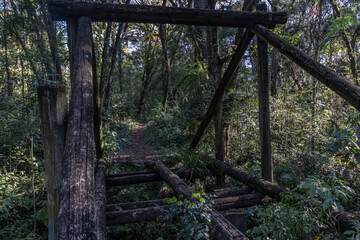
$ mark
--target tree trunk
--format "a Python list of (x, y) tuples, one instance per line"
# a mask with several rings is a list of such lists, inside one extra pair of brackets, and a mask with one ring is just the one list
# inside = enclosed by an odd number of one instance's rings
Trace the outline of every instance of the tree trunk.
[(56, 75), (54, 77), (57, 81), (61, 82), (63, 81), (62, 76), (61, 63), (60, 58), (58, 53), (57, 42), (56, 31), (56, 27), (55, 23), (50, 20), (50, 16), (47, 7), (47, 0), (42, 0), (40, 4), (41, 9), (47, 33), (49, 40), (50, 51), (51, 53), (53, 66), (55, 67), (55, 71)]
[(39, 103), (41, 123), (41, 128), (43, 143), (43, 147), (46, 178), (47, 195), (48, 205), (48, 239), (55, 240), (57, 235), (57, 221), (59, 206), (59, 196), (61, 177), (64, 161), (64, 153), (66, 130), (67, 107), (65, 86), (61, 85), (49, 85), (45, 86), (41, 86), (37, 87)]
[(74, 68), (70, 70), (74, 72), (74, 79), (69, 113), (65, 152), (65, 163), (63, 172), (62, 185), (60, 193), (60, 205), (58, 223), (59, 240), (76, 239), (96, 239), (95, 218), (94, 176), (94, 158), (95, 154), (94, 133), (94, 115), (93, 96), (92, 41), (91, 20), (87, 17), (79, 17), (78, 22), (76, 45), (74, 52)]
[[(215, 27), (206, 27), (206, 35), (208, 55), (208, 68), (210, 75), (215, 83), (215, 86), (218, 87), (220, 83), (221, 79), (221, 71), (222, 65), (220, 60), (218, 43), (217, 28)], [(224, 139), (223, 132), (224, 134), (223, 123), (223, 113), (222, 102), (220, 101), (216, 110), (215, 111), (213, 119), (214, 120), (215, 138), (215, 142), (216, 158), (222, 161), (224, 160)], [(216, 183), (219, 187), (224, 185), (224, 178), (223, 173), (219, 172), (216, 179)], [(207, 0), (207, 6), (211, 9), (215, 9), (215, 7), (217, 0)]]
[(227, 88), (232, 80), (234, 75), (248, 46), (254, 35), (248, 29), (244, 34), (242, 39), (238, 45), (235, 52), (232, 57), (230, 62), (215, 93), (213, 97), (206, 113), (195, 134), (189, 147), (192, 152), (195, 149), (207, 127), (213, 116), (218, 105), (221, 101), (224, 93)]
[[(354, 50), (349, 39), (348, 38), (344, 29), (341, 29), (340, 32), (341, 38), (342, 38), (345, 45), (350, 62), (350, 68), (355, 82), (359, 87), (360, 85), (360, 80), (358, 79), (357, 66), (355, 54)], [(341, 14), (339, 8), (337, 4), (334, 0), (329, 0), (332, 6), (333, 10), (334, 19), (341, 18)]]
[(138, 108), (137, 116), (140, 118), (143, 110), (143, 107), (145, 103), (145, 99), (147, 91), (152, 79), (153, 72), (153, 65), (151, 62), (152, 43), (149, 41), (146, 42), (145, 49), (144, 67), (144, 71), (142, 79), (142, 88), (139, 101)]
[(271, 96), (275, 97), (276, 95), (277, 97), (278, 79), (278, 71), (279, 69), (277, 57), (278, 56), (278, 52), (276, 48), (272, 48), (274, 49), (271, 51), (271, 88)]
[(99, 88), (100, 94), (100, 99), (102, 103), (103, 96), (106, 80), (107, 75), (109, 66), (108, 63), (108, 57), (110, 41), (110, 36), (112, 29), (112, 23), (108, 21), (107, 25), (104, 42), (103, 50), (102, 55), (102, 59), (100, 77), (100, 90)]
[(170, 61), (167, 52), (167, 41), (165, 29), (163, 24), (161, 24), (159, 28), (159, 34), (162, 46), (163, 53), (164, 59), (164, 68), (165, 76), (163, 80), (163, 92), (162, 111), (165, 112), (166, 112), (168, 97), (169, 87), (171, 79), (171, 70)]
[(104, 99), (103, 103), (104, 105), (104, 110), (106, 111), (108, 108), (109, 103), (111, 95), (112, 84), (114, 76), (115, 70), (116, 65), (119, 52), (121, 52), (121, 36), (123, 29), (123, 24), (121, 23), (119, 23), (113, 50), (113, 54), (111, 59), (110, 72), (108, 78)]

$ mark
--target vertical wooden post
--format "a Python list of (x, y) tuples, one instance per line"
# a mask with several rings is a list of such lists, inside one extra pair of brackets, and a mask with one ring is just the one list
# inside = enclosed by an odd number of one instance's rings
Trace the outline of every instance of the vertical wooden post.
[(67, 112), (66, 93), (65, 86), (61, 85), (49, 85), (45, 86), (40, 86), (37, 88), (41, 121), (41, 128), (43, 143), (43, 147), (45, 167), (46, 178), (48, 213), (48, 239), (55, 240), (57, 232), (57, 220), (59, 204), (59, 195), (61, 179), (61, 175), (64, 159), (64, 150), (66, 131), (66, 122)]
[(65, 147), (65, 161), (60, 193), (60, 203), (58, 223), (58, 240), (76, 239), (96, 239), (95, 216), (94, 175), (95, 156), (94, 129), (94, 113), (93, 90), (93, 74), (92, 63), (93, 59), (92, 55), (91, 22), (90, 18), (82, 16), (77, 20), (78, 26), (76, 40), (76, 46), (73, 50), (74, 56), (74, 68), (70, 69), (73, 73), (74, 79), (72, 83), (72, 91), (67, 128), (67, 133)]
[[(259, 122), (260, 136), (261, 154), (262, 174), (262, 178), (271, 182), (273, 182), (273, 167), (271, 155), (271, 149), (270, 126), (270, 117), (269, 94), (269, 83), (268, 60), (268, 45), (261, 38), (257, 37), (257, 43), (258, 47), (257, 51), (258, 55), (257, 57), (258, 61), (258, 84), (259, 106)], [(257, 6), (257, 11), (266, 11), (266, 4), (261, 4)]]
[[(104, 157), (103, 132), (101, 114), (101, 101), (100, 97), (99, 84), (97, 78), (96, 60), (94, 43), (92, 45), (93, 67), (93, 81), (94, 91), (93, 95), (94, 105), (94, 135), (95, 139), (96, 155), (97, 163), (95, 173), (95, 207), (96, 227), (96, 231), (97, 239), (100, 240), (106, 239), (106, 200), (105, 179), (105, 175), (106, 165)], [(93, 43), (93, 37), (91, 36), (92, 43)]]

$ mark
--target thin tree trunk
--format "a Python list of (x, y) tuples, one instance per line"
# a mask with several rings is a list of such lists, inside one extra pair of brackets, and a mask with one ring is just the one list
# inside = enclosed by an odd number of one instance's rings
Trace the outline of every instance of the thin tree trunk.
[(66, 142), (65, 147), (65, 160), (60, 197), (60, 205), (58, 223), (59, 240), (76, 239), (87, 239), (91, 240), (96, 239), (95, 216), (94, 177), (94, 158), (95, 154), (94, 133), (94, 111), (93, 96), (92, 41), (91, 20), (87, 17), (80, 17), (78, 21), (76, 44), (74, 51), (74, 68), (70, 70), (74, 72), (74, 79), (69, 113)]
[(121, 36), (123, 29), (123, 24), (121, 23), (119, 23), (118, 29), (117, 31), (116, 38), (113, 50), (113, 54), (111, 59), (111, 63), (110, 72), (108, 78), (105, 94), (103, 102), (104, 106), (104, 110), (107, 110), (108, 108), (109, 103), (111, 94), (112, 84), (113, 81), (116, 64), (119, 52), (121, 51)]
[[(340, 32), (341, 37), (345, 45), (350, 62), (350, 68), (355, 82), (359, 87), (360, 85), (360, 80), (358, 79), (357, 66), (355, 54), (354, 50), (348, 38), (344, 29), (341, 29)], [(341, 18), (341, 14), (339, 8), (337, 4), (334, 0), (329, 0), (332, 6), (333, 10), (334, 19)]]
[(108, 21), (107, 25), (104, 42), (103, 50), (102, 54), (102, 58), (100, 78), (100, 98), (102, 103), (105, 84), (108, 71), (108, 67), (109, 67), (108, 63), (108, 59), (110, 40), (110, 36), (112, 29), (112, 23)]
[(159, 34), (162, 46), (163, 53), (164, 59), (164, 71), (166, 76), (164, 77), (163, 82), (163, 92), (162, 111), (166, 113), (168, 96), (170, 82), (171, 80), (171, 70), (170, 61), (167, 52), (167, 40), (165, 31), (164, 26), (162, 23), (159, 28)]
[(7, 23), (6, 19), (7, 19), (6, 13), (7, 13), (6, 7), (6, 3), (4, 0), (3, 9), (4, 13), (3, 30), (4, 39), (5, 57), (5, 64), (6, 72), (7, 90), (8, 96), (12, 96), (13, 94), (14, 84), (15, 83), (10, 81), (10, 72), (8, 54), (8, 50), (7, 31)]
[[(217, 27), (207, 27), (206, 32), (207, 45), (208, 53), (208, 60), (209, 64), (208, 68), (211, 76), (215, 83), (216, 87), (218, 86), (221, 80), (221, 69), (222, 65), (220, 60), (218, 44)], [(223, 120), (223, 115), (222, 102), (220, 102), (219, 105), (215, 111), (214, 117), (215, 139), (216, 158), (222, 161), (224, 160), (224, 155), (225, 149), (224, 151)], [(216, 182), (218, 186), (224, 185), (224, 176), (220, 173), (218, 174)], [(208, 0), (208, 8), (215, 9), (215, 7), (217, 0)]]
[(56, 27), (55, 22), (51, 21), (50, 18), (47, 8), (47, 0), (43, 0), (40, 4), (41, 9), (45, 25), (46, 25), (46, 29), (49, 40), (50, 52), (51, 52), (52, 60), (53, 66), (54, 64), (56, 74), (55, 79), (61, 82), (63, 81), (62, 76), (61, 63), (58, 52), (57, 44)]
[(271, 94), (273, 97), (277, 96), (278, 80), (278, 73), (279, 69), (278, 62), (277, 57), (278, 59), (278, 51), (276, 48), (272, 48), (274, 49), (271, 51), (271, 88)]

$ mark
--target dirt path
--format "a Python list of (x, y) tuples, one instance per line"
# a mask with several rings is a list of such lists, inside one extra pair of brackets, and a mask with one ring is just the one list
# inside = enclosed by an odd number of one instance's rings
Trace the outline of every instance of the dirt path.
[(146, 123), (140, 123), (131, 136), (131, 143), (127, 149), (123, 152), (116, 156), (117, 161), (118, 160), (125, 160), (129, 159), (134, 160), (144, 160), (153, 158), (159, 156), (159, 151), (157, 150), (152, 146), (146, 142), (145, 137), (144, 126), (145, 128)]

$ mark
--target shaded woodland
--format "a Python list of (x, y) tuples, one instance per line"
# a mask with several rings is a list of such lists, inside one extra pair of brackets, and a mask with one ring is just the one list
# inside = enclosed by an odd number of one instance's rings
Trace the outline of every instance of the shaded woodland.
[[(58, 232), (58, 239), (66, 239), (68, 232), (77, 232), (77, 227), (67, 228), (73, 208), (83, 213), (81, 221), (89, 223), (86, 239), (110, 239), (207, 239), (232, 227), (223, 226), (218, 212), (241, 207), (241, 231), (250, 239), (360, 239), (360, 101), (360, 3), (355, 0), (274, 0), (270, 1), (204, 0), (142, 0), (92, 1), (98, 3), (120, 4), (141, 13), (135, 5), (157, 6), (172, 7), (175, 14), (184, 8), (206, 13), (212, 9), (228, 11), (253, 11), (254, 15), (246, 21), (255, 21), (251, 27), (232, 20), (224, 20), (223, 27), (213, 27), (211, 20), (180, 18), (173, 22), (159, 20), (154, 24), (136, 22), (149, 22), (144, 14), (117, 15), (93, 10), (84, 3), (74, 10), (68, 7), (67, 12), (92, 11), (93, 16), (76, 18), (70, 14), (63, 22), (61, 8), (44, 0), (2, 0), (0, 6), (0, 72), (0, 234), (0, 239), (56, 239), (52, 232)], [(128, 150), (137, 139), (131, 135), (140, 126), (145, 126), (145, 153), (131, 155)], [(63, 165), (48, 165), (44, 159), (65, 148), (56, 155), (67, 159)], [(72, 185), (83, 181), (92, 192), (84, 191), (74, 196), (69, 193)], [(55, 131), (44, 127), (44, 119), (51, 114), (57, 117), (46, 124), (57, 127)], [(106, 219), (107, 228), (101, 230), (101, 219)], [(97, 204), (82, 204), (84, 197)], [(292, 46), (300, 49), (307, 55), (297, 54)], [(242, 57), (239, 67), (230, 67)], [(48, 200), (47, 189), (56, 199)], [(261, 82), (262, 76), (267, 75), (269, 82)], [(212, 222), (224, 228), (212, 229)], [(48, 202), (61, 202), (55, 206), (48, 206)], [(106, 193), (106, 206), (97, 203), (103, 201)], [(215, 192), (217, 196), (209, 196), (204, 193)], [(45, 98), (56, 92), (56, 98)], [(266, 8), (256, 10), (259, 3)], [(218, 186), (232, 187), (216, 190)], [(52, 159), (56, 164), (64, 160)], [(199, 22), (190, 25), (190, 20)], [(291, 44), (288, 48), (283, 40)]]

